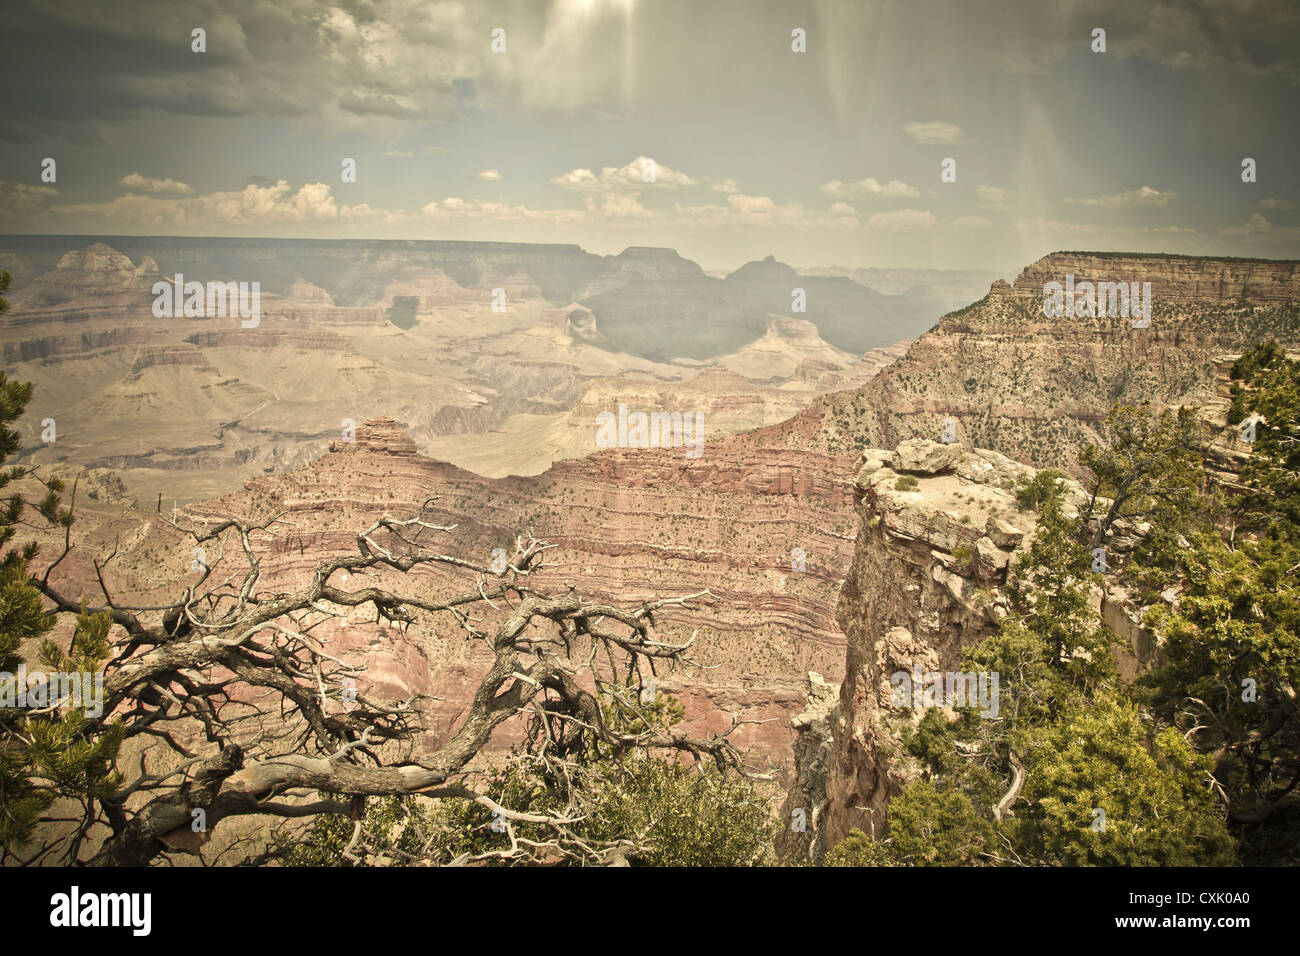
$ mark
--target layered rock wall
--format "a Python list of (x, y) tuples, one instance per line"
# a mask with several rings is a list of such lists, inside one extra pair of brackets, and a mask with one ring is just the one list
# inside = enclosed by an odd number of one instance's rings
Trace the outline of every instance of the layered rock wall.
[[(810, 447), (844, 448), (856, 440), (890, 448), (909, 438), (939, 439), (945, 418), (955, 420), (962, 440), (1034, 465), (1078, 469), (1078, 448), (1100, 439), (1098, 424), (1114, 404), (1150, 402), (1156, 407), (1199, 406), (1214, 400), (1220, 357), (1272, 338), (1289, 348), (1300, 348), (1300, 262), (1082, 253), (1054, 253), (1028, 266), (1012, 285), (998, 280), (983, 299), (944, 317), (901, 358), (860, 390), (824, 397), (801, 415)], [(1133, 317), (1046, 317), (1043, 307), (1046, 282), (1065, 282), (1068, 274), (1078, 281), (1150, 282), (1152, 316), (1148, 327), (1133, 327)]]

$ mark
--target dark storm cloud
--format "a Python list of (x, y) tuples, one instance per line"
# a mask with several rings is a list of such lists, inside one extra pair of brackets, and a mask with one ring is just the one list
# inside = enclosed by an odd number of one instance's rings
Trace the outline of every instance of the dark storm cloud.
[[(330, 105), (353, 114), (457, 120), (453, 82), (476, 78), (527, 97), (526, 85), (580, 86), (579, 72), (607, 76), (620, 49), (593, 32), (587, 46), (570, 50), (557, 42), (564, 13), (600, 26), (592, 11), (564, 1), (482, 3), (314, 2), (310, 0), (235, 0), (179, 4), (154, 0), (19, 0), (8, 5), (0, 82), (10, 94), (7, 117), (15, 135), (30, 139), (32, 130), (127, 119), (153, 111), (177, 115), (283, 118), (317, 114)], [(1003, 4), (871, 3), (849, 0), (803, 3), (684, 4), (671, 2), (604, 5), (663, 17), (681, 29), (653, 32), (639, 42), (645, 64), (666, 62), (708, 37), (690, 36), (695, 21), (714, 34), (730, 19), (763, 17), (775, 24), (806, 22), (814, 27), (814, 42), (834, 45), (836, 37), (906, 49), (925, 48), (957, 65), (978, 63), (1011, 71), (1044, 69), (1099, 26), (1105, 28), (1113, 55), (1143, 57), (1169, 66), (1201, 68), (1223, 65), (1250, 72), (1279, 72), (1300, 80), (1300, 5), (1259, 0), (1163, 3), (1108, 2), (1051, 4), (1032, 0)], [(517, 56), (492, 61), (485, 47), (493, 23), (509, 23)], [(207, 53), (190, 52), (190, 31), (197, 26), (207, 30)], [(539, 64), (528, 56), (549, 46), (561, 55)]]

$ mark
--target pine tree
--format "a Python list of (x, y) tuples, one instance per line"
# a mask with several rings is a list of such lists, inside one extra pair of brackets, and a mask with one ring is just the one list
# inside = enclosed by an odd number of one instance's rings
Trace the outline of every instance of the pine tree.
[[(27, 839), (33, 827), (57, 796), (80, 800), (107, 797), (117, 780), (109, 768), (120, 738), (112, 728), (106, 733), (89, 733), (83, 712), (73, 709), (18, 707), (17, 669), (23, 660), (22, 647), (44, 637), (54, 626), (54, 615), (46, 609), (42, 594), (32, 583), (28, 564), (39, 552), (35, 541), (5, 550), (0, 561), (0, 699), (11, 706), (0, 706), (0, 846), (11, 853)], [(51, 671), (94, 672), (108, 654), (109, 616), (79, 615), (69, 653), (65, 653), (52, 641), (44, 639), (37, 649), (37, 664)], [(29, 510), (54, 526), (69, 527), (72, 513), (61, 506), (62, 481), (40, 481), (46, 491), (35, 503), (14, 491), (0, 505), (0, 550), (10, 545)], [(21, 449), (20, 435), (12, 426), (22, 415), (32, 395), (32, 384), (13, 381), (0, 372), (0, 466)], [(34, 468), (13, 466), (0, 469), (0, 488), (39, 479)], [(9, 289), (10, 273), (0, 272), (0, 293)], [(8, 311), (9, 303), (0, 296), (0, 312)]]

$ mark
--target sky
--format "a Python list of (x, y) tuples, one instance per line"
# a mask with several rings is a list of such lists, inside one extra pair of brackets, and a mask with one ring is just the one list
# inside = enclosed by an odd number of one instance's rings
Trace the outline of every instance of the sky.
[[(670, 246), (709, 269), (729, 269), (770, 254), (791, 265), (1015, 270), (1055, 249), (1300, 258), (1297, 103), (1300, 90), (1300, 4), (1288, 2), (1025, 2), (814, 0), (521, 0), (514, 2), (231, 0), (210, 3), (59, 0), (9, 0), (0, 63), (0, 233), (37, 233), (454, 239), (575, 243), (603, 255), (634, 245)], [(1255, 182), (1243, 182), (1242, 162), (1254, 159)]]

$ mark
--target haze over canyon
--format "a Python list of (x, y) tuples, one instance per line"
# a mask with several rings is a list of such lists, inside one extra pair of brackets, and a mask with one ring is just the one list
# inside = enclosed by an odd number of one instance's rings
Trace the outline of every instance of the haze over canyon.
[[(1077, 468), (1077, 450), (1116, 401), (1212, 407), (1223, 389), (1223, 359), (1268, 336), (1297, 347), (1298, 263), (1056, 253), (1026, 267), (1014, 281), (937, 272), (906, 276), (907, 291), (881, 294), (845, 277), (802, 276), (774, 261), (755, 262), (714, 279), (670, 250), (635, 249), (601, 259), (573, 247), (459, 243), (318, 243), (221, 240), (9, 240), (11, 262), (34, 277), (13, 287), (13, 312), (3, 320), (3, 347), (12, 375), (36, 382), (38, 399), (24, 422), (24, 458), (79, 479), (77, 530), (84, 543), (55, 572), (71, 594), (92, 580), (95, 548), (116, 548), (111, 590), (146, 605), (183, 586), (192, 571), (191, 548), (174, 523), (283, 514), (289, 533), (262, 541), (262, 588), (298, 587), (323, 556), (347, 553), (358, 530), (385, 514), (414, 513), (426, 502), (452, 553), (481, 562), (526, 531), (555, 545), (540, 581), (579, 583), (584, 597), (615, 602), (711, 592), (709, 606), (676, 618), (697, 632), (698, 668), (663, 675), (658, 686), (684, 700), (689, 728), (720, 733), (734, 717), (750, 721), (731, 738), (788, 790), (799, 778), (794, 719), (808, 706), (810, 671), (834, 685), (859, 674), (858, 656), (890, 631), (885, 621), (864, 613), (860, 590), (886, 588), (911, 565), (863, 536), (862, 450), (940, 439), (945, 420), (957, 423), (948, 464), (910, 470), (959, 476), (863, 512), (883, 516), (885, 541), (911, 541), (950, 603), (912, 627), (913, 639), (945, 656), (966, 647), (992, 620), (964, 606), (950, 552), (984, 534), (987, 505), (972, 523), (960, 480), (1005, 491), (1026, 468)], [(338, 646), (366, 654), (365, 685), (394, 698), (436, 692), (436, 736), (449, 734), (489, 658), (452, 628), (405, 633), (360, 619), (338, 625)], [(1117, 271), (1150, 280), (1155, 313), (1149, 329), (1105, 318), (1045, 318), (1042, 287), (1055, 276), (1107, 276)], [(155, 318), (150, 287), (178, 272), (197, 281), (240, 275), (263, 283), (261, 323), (244, 329), (238, 317)], [(697, 458), (678, 448), (597, 448), (598, 416), (620, 407), (702, 414), (707, 430)], [(992, 539), (1013, 548), (1031, 528), (1012, 526)], [(992, 554), (983, 582), (1005, 573), (1008, 556)], [(808, 313), (790, 314), (792, 287), (806, 290)], [(845, 692), (844, 719), (852, 722), (862, 691)], [(434, 573), (420, 581), (430, 595), (451, 581)], [(42, 419), (53, 419), (57, 440), (42, 442)], [(493, 311), (494, 290), (505, 290), (506, 310)]]

